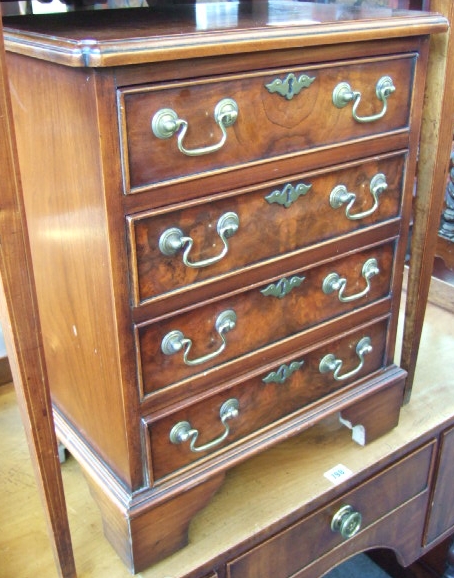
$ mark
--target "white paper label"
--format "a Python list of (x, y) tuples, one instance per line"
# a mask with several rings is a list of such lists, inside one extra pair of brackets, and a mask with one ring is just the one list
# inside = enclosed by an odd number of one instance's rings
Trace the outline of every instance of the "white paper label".
[(325, 477), (334, 484), (337, 485), (341, 483), (345, 480), (352, 476), (353, 473), (345, 466), (341, 464), (339, 464), (332, 468), (328, 471), (324, 473), (324, 477)]

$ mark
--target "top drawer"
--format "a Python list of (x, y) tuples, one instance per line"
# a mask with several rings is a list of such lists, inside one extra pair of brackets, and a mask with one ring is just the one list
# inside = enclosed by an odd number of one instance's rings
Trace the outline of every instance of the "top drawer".
[[(396, 57), (376, 58), (309, 67), (275, 70), (126, 89), (119, 91), (125, 185), (126, 192), (138, 192), (148, 188), (182, 179), (197, 178), (204, 173), (215, 173), (297, 154), (306, 151), (407, 128), (409, 121), (415, 54)], [(231, 112), (234, 101), (239, 112)], [(227, 98), (226, 107), (220, 105)]]

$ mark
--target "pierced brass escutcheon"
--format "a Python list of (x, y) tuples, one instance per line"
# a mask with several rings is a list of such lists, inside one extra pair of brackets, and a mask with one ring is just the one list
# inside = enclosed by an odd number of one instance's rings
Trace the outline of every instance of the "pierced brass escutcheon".
[(281, 299), (288, 295), (293, 289), (300, 286), (305, 279), (305, 277), (294, 276), (289, 279), (285, 278), (280, 279), (279, 282), (275, 284), (273, 283), (269, 285), (264, 289), (260, 291), (264, 296), (273, 296)]
[(297, 362), (295, 361), (290, 364), (291, 365), (284, 364), (280, 366), (278, 370), (272, 371), (265, 377), (261, 380), (265, 383), (273, 383), (282, 384), (294, 373), (300, 369), (303, 365), (304, 361)]
[(293, 203), (299, 199), (299, 197), (305, 195), (313, 185), (307, 185), (303, 183), (300, 183), (295, 186), (289, 183), (284, 186), (284, 189), (278, 189), (273, 191), (264, 198), (269, 204), (276, 203), (285, 207), (285, 208), (289, 208)]
[(277, 78), (265, 85), (265, 86), (270, 93), (277, 93), (289, 100), (300, 93), (302, 89), (307, 88), (315, 81), (315, 77), (310, 77), (306, 74), (302, 74), (297, 78), (294, 73), (290, 73), (284, 80)]

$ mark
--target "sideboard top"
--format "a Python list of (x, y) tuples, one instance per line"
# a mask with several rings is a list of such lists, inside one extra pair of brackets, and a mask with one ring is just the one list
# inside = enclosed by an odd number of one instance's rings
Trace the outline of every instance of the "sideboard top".
[(232, 2), (196, 2), (180, 4), (162, 2), (161, 6), (118, 10), (101, 10), (44, 15), (4, 17), (5, 48), (10, 51), (71, 66), (99, 67), (141, 63), (279, 49), (430, 34), (447, 30), (447, 20), (442, 16), (425, 12), (314, 3), (295, 0), (241, 0)]

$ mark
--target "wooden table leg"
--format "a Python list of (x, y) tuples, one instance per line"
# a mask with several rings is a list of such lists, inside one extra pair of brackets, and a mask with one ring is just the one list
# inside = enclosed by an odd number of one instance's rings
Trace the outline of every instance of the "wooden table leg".
[(0, 26), (0, 164), (1, 184), (0, 207), (0, 274), (1, 278), (0, 303), (0, 318), (5, 337), (13, 378), (39, 490), (43, 502), (58, 572), (62, 578), (75, 578), (76, 574), (53, 421), (52, 410), (45, 366), (33, 275), (16, 150), (9, 92), (5, 67), (3, 32)]
[[(414, 216), (406, 312), (403, 340), (401, 365), (408, 373), (405, 401), (409, 400), (412, 386), (425, 311), (429, 290), (437, 240), (439, 223), (442, 208), (452, 142), (454, 107), (451, 88), (454, 84), (454, 30), (452, 25), (447, 33), (434, 35), (431, 39), (431, 44), (425, 103), (423, 114), (417, 181), (417, 192), (414, 204)], [(454, 22), (454, 3), (450, 0), (430, 0), (430, 9), (446, 16), (450, 22)]]

